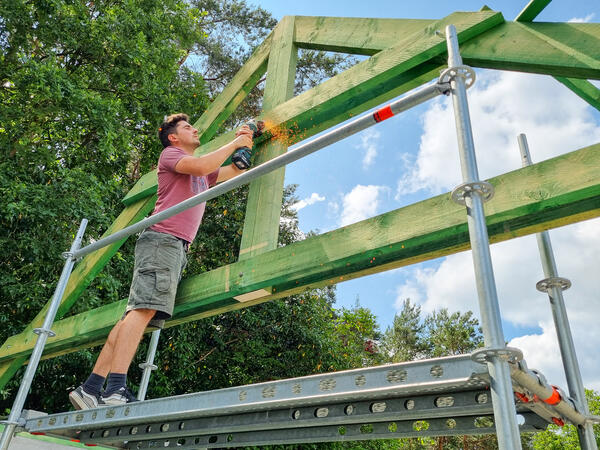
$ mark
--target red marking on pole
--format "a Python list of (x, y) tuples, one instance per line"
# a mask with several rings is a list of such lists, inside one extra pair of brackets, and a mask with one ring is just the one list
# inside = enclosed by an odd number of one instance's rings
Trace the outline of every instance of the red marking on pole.
[(388, 105), (380, 109), (373, 114), (373, 117), (376, 122), (380, 122), (389, 118), (393, 116), (394, 114), (391, 109), (391, 106)]
[(30, 434), (35, 435), (42, 435), (42, 436), (46, 434), (43, 432), (30, 432)]
[(559, 418), (555, 417), (552, 417), (552, 420), (557, 426), (562, 427), (565, 425), (564, 421)]

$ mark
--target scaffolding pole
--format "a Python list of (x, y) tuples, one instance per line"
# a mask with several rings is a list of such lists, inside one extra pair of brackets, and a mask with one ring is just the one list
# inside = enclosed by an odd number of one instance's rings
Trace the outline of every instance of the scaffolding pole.
[(74, 255), (79, 248), (88, 222), (87, 219), (83, 219), (69, 251), (62, 254), (66, 260), (52, 299), (41, 328), (37, 328), (32, 331), (38, 335), (38, 337), (16, 397), (13, 403), (8, 420), (3, 422), (6, 425), (0, 440), (0, 450), (7, 450), (17, 426), (22, 426), (21, 414), (30, 388), (48, 337), (56, 335), (51, 329), (53, 323), (76, 259)]
[[(537, 289), (548, 294), (554, 321), (565, 374), (570, 396), (576, 403), (577, 410), (584, 416), (589, 416), (589, 411), (586, 396), (569, 322), (562, 291), (569, 288), (572, 284), (569, 280), (559, 277), (552, 248), (550, 237), (547, 231), (535, 234), (540, 253), (545, 279), (537, 283)], [(592, 423), (577, 426), (578, 437), (582, 450), (598, 450)], [(519, 134), (518, 140), (522, 161), (522, 166), (526, 167), (532, 164), (528, 143), (525, 134)]]
[(464, 182), (453, 191), (452, 195), (456, 202), (466, 205), (468, 226), (472, 251), (484, 339), (486, 347), (485, 357), (491, 378), (491, 391), (499, 448), (507, 450), (521, 449), (520, 439), (509, 367), (505, 356), (510, 353), (506, 349), (501, 323), (501, 319), (489, 246), (489, 239), (487, 231), (483, 206), (484, 199), (489, 199), (493, 193), (492, 186), (479, 180), (466, 92), (468, 79), (472, 85), (474, 73), (470, 68), (463, 65), (459, 50), (456, 28), (450, 24), (446, 29), (446, 38), (448, 50), (448, 68), (442, 75), (450, 78), (462, 174)]
[(154, 360), (157, 348), (161, 330), (159, 329), (153, 332), (151, 338), (148, 348), (147, 358), (145, 363), (141, 363), (139, 366), (143, 371), (142, 378), (140, 383), (140, 387), (138, 393), (138, 400), (143, 401), (146, 395), (148, 386), (152, 371), (157, 369), (157, 365), (154, 365)]

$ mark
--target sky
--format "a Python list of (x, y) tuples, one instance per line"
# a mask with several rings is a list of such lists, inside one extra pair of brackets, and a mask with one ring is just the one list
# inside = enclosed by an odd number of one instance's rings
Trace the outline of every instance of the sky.
[[(462, 181), (459, 164), (453, 113), (450, 99), (443, 97), (431, 101), (346, 139), (290, 165), (286, 169), (286, 184), (297, 184), (299, 226), (304, 233), (315, 229), (322, 233), (450, 191)], [(517, 134), (526, 134), (534, 163), (600, 142), (600, 113), (549, 76), (477, 69), (477, 82), (468, 92), (471, 116), (480, 177), (486, 179), (521, 167)], [(539, 368), (552, 383), (566, 387), (548, 296), (535, 290), (535, 283), (544, 277), (534, 235), (492, 245), (491, 252), (505, 338), (510, 345), (521, 349), (530, 368)], [(382, 331), (392, 324), (394, 315), (407, 297), (426, 313), (445, 307), (452, 311), (472, 311), (480, 318), (471, 251), (337, 284), (337, 307), (351, 307), (358, 301), (376, 315)], [(600, 297), (596, 284), (600, 252), (600, 220), (596, 219), (556, 229), (550, 232), (559, 275), (570, 279), (574, 285), (563, 294), (586, 387), (600, 390), (600, 328), (597, 323), (600, 316)], [(439, 19), (455, 11), (478, 11), (484, 3), (472, 1), (372, 2), (340, 0), (289, 2), (266, 0), (256, 4), (269, 11), (278, 19), (287, 15)], [(554, 0), (535, 21), (562, 22), (600, 22), (600, 3), (596, 0)], [(506, 20), (513, 20), (528, 1), (486, 1), (488, 6), (503, 13)]]

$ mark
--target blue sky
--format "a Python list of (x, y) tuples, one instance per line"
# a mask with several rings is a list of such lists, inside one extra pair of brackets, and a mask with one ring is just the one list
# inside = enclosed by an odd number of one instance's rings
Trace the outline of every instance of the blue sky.
[[(461, 181), (452, 109), (446, 98), (431, 101), (287, 166), (285, 182), (299, 185), (297, 195), (303, 202), (297, 206), (301, 230), (325, 232), (450, 190)], [(524, 132), (528, 137), (534, 162), (600, 142), (600, 114), (550, 77), (478, 69), (476, 85), (468, 91), (480, 174), (487, 178), (521, 167), (516, 135)], [(401, 301), (408, 297), (428, 312), (444, 306), (451, 311), (473, 310), (479, 317), (470, 251), (461, 254), (337, 284), (337, 307), (352, 307), (357, 299), (375, 313), (383, 331), (390, 325)], [(531, 236), (491, 246), (506, 339), (528, 353), (528, 361), (562, 379), (548, 298), (535, 290), (535, 283), (543, 278), (535, 239)], [(593, 284), (600, 259), (600, 240), (597, 219), (551, 232), (560, 275), (570, 278), (575, 286), (565, 296), (577, 347), (581, 346), (582, 370), (589, 386), (600, 389), (600, 366), (596, 344), (600, 336), (595, 321), (589, 321), (600, 313), (600, 300)], [(268, 0), (257, 4), (276, 16), (293, 15), (439, 19), (455, 11), (478, 11), (484, 3), (472, 1), (377, 2), (351, 1), (305, 1), (292, 3)], [(600, 3), (595, 0), (554, 0), (538, 17), (538, 21), (565, 21), (600, 22)], [(512, 20), (528, 1), (487, 1), (488, 6), (503, 13), (506, 20)], [(546, 363), (548, 354), (556, 356), (552, 363)], [(544, 358), (538, 355), (542, 349), (545, 353)]]

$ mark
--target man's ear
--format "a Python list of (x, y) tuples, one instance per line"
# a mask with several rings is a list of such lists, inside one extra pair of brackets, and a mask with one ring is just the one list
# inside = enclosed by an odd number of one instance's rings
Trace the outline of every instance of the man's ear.
[(176, 143), (177, 141), (177, 137), (174, 133), (170, 133), (169, 135), (168, 133), (167, 139), (172, 143)]

